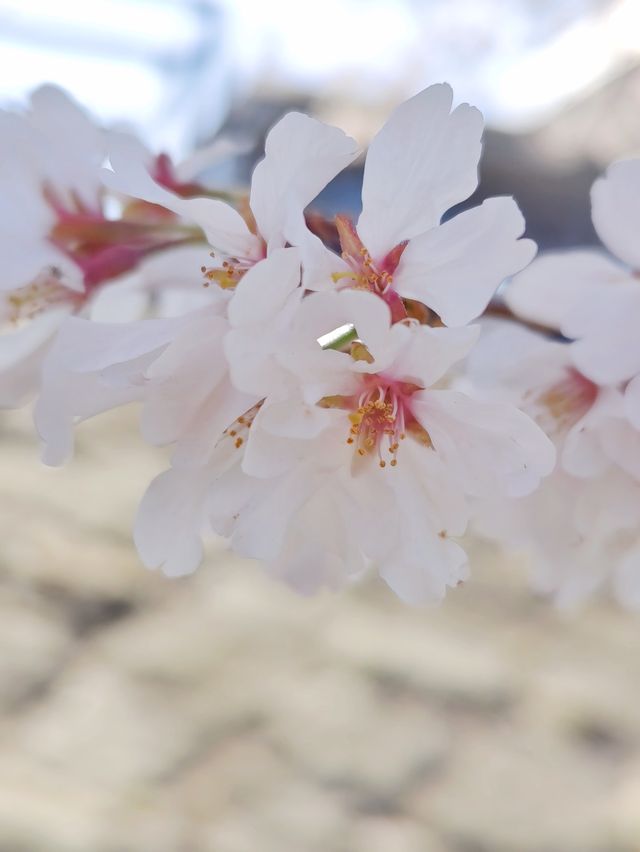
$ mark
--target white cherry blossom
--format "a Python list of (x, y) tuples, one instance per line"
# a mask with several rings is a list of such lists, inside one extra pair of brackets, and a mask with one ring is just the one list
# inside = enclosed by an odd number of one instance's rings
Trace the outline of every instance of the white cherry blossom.
[[(123, 200), (117, 216), (110, 207), (110, 201), (100, 178), (111, 140), (121, 137), (96, 125), (83, 110), (61, 90), (46, 85), (33, 93), (27, 110), (0, 113), (0, 245), (4, 264), (0, 281), (0, 407), (19, 406), (37, 390), (42, 361), (61, 322), (72, 314), (122, 321), (141, 315), (149, 304), (149, 290), (167, 291), (180, 280), (179, 290), (202, 292), (200, 269), (208, 254), (203, 245), (194, 245), (203, 236), (191, 226), (185, 227), (171, 211)], [(153, 158), (146, 152), (142, 163), (175, 190), (187, 191), (186, 169), (177, 174), (166, 157)], [(154, 261), (158, 251), (164, 255), (161, 268)]]
[(289, 232), (300, 230), (304, 222), (304, 210), (334, 176), (352, 161), (358, 153), (356, 143), (340, 130), (297, 112), (292, 112), (285, 115), (270, 131), (265, 142), (265, 157), (254, 169), (248, 203), (242, 211), (219, 199), (196, 197), (184, 199), (155, 180), (143, 164), (139, 151), (139, 143), (129, 137), (122, 136), (110, 146), (110, 160), (113, 171), (104, 171), (103, 180), (111, 188), (170, 210), (201, 228), (212, 248), (215, 262), (208, 272), (209, 279), (224, 288), (233, 289), (250, 268), (265, 257), (269, 251), (286, 246)]
[[(186, 470), (176, 465), (153, 484), (142, 505), (135, 536), (144, 560), (154, 566), (196, 565), (201, 550), (194, 543), (203, 524), (210, 523), (217, 532), (230, 535), (233, 549), (265, 562), (271, 571), (303, 591), (347, 582), (373, 562), (398, 595), (409, 602), (441, 599), (446, 588), (467, 577), (467, 558), (457, 539), (465, 532), (471, 495), (528, 493), (553, 466), (553, 447), (541, 431), (524, 415), (511, 405), (478, 403), (457, 392), (433, 387), (476, 341), (477, 328), (433, 329), (413, 321), (391, 324), (391, 314), (384, 302), (371, 294), (348, 290), (307, 296), (295, 311), (289, 332), (273, 350), (275, 376), (268, 396), (229, 429), (205, 468)], [(359, 339), (347, 352), (320, 349), (317, 330), (349, 323), (356, 326)], [(269, 337), (268, 323), (263, 341), (232, 331), (232, 359), (240, 361), (244, 353), (251, 364)], [(200, 495), (190, 521), (181, 513), (171, 521), (174, 489)], [(176, 553), (181, 532), (171, 524), (189, 524), (182, 564)], [(156, 513), (161, 512), (168, 550), (159, 547), (153, 531), (159, 523)], [(274, 310), (283, 296), (274, 292)], [(266, 311), (266, 296), (259, 311)]]
[(469, 378), (473, 387), (491, 398), (509, 399), (531, 415), (554, 441), (558, 455), (557, 467), (536, 492), (518, 501), (484, 500), (476, 504), (475, 527), (483, 534), (530, 555), (533, 586), (541, 592), (553, 595), (560, 606), (574, 606), (610, 579), (614, 592), (628, 605), (640, 605), (640, 536), (637, 532), (640, 513), (640, 434), (626, 419), (623, 393), (616, 387), (597, 384), (577, 370), (571, 352), (575, 344), (547, 338), (511, 324), (489, 322), (480, 343), (470, 360)]
[(577, 369), (599, 385), (624, 386), (626, 412), (631, 422), (640, 430), (640, 337), (637, 331), (640, 318), (640, 254), (638, 235), (640, 228), (640, 159), (616, 162), (594, 183), (591, 193), (593, 224), (603, 243), (613, 255), (612, 259), (597, 251), (574, 251), (551, 253), (541, 257), (517, 277), (507, 290), (506, 301), (516, 314), (551, 326), (573, 341), (571, 357)]
[(342, 252), (339, 258), (305, 229), (289, 230), (289, 240), (302, 247), (305, 286), (310, 289), (328, 289), (336, 286), (363, 289), (378, 295), (389, 304), (395, 320), (407, 315), (402, 299), (416, 300), (436, 312), (447, 325), (465, 325), (481, 314), (501, 282), (527, 265), (535, 254), (535, 243), (521, 238), (525, 221), (512, 197), (493, 198), (442, 223), (442, 218), (448, 209), (469, 197), (478, 185), (477, 171), (481, 148), (482, 117), (478, 110), (464, 103), (451, 111), (453, 92), (446, 83), (427, 88), (398, 107), (372, 141), (367, 153), (362, 190), (362, 212), (355, 226), (346, 216), (336, 217)]

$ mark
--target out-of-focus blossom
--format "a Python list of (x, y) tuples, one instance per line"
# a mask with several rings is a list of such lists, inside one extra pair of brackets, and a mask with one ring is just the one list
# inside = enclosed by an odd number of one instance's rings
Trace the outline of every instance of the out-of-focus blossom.
[[(29, 107), (25, 112), (0, 112), (0, 248), (4, 260), (0, 280), (0, 405), (12, 407), (29, 398), (38, 387), (42, 360), (62, 320), (72, 314), (124, 321), (141, 314), (148, 305), (147, 292), (168, 290), (170, 285), (201, 290), (199, 269), (206, 256), (201, 232), (164, 208), (111, 198), (102, 184), (102, 168), (112, 146), (130, 138), (97, 126), (79, 106), (60, 90), (47, 85), (33, 93)], [(189, 194), (207, 191), (177, 172), (165, 156), (153, 157), (139, 147), (140, 168), (146, 168), (174, 190)], [(154, 262), (161, 252), (162, 267)]]
[(640, 337), (638, 330), (640, 313), (640, 159), (616, 162), (594, 184), (591, 191), (593, 224), (603, 243), (615, 257), (611, 258), (599, 252), (579, 251), (551, 253), (541, 257), (519, 276), (507, 290), (506, 299), (512, 310), (519, 316), (549, 325), (573, 341), (570, 349), (572, 361), (581, 373), (600, 385), (621, 386), (624, 392), (626, 412), (631, 422), (640, 430)]
[(471, 359), (468, 376), (473, 387), (484, 395), (512, 401), (538, 422), (555, 443), (558, 456), (557, 467), (536, 492), (518, 501), (488, 500), (478, 501), (475, 521), (478, 531), (511, 547), (523, 549), (531, 555), (533, 584), (538, 590), (553, 595), (562, 606), (574, 605), (610, 579), (615, 593), (626, 605), (640, 605), (640, 535), (637, 528), (640, 515), (640, 434), (625, 416), (624, 396), (620, 387), (597, 384), (577, 369), (572, 356), (573, 343), (550, 339), (512, 324), (490, 323)]

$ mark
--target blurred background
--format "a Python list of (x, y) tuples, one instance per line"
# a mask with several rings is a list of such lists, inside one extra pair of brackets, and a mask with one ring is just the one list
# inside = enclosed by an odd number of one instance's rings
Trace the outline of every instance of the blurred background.
[[(134, 414), (118, 413), (84, 427), (75, 463), (60, 472), (41, 468), (28, 413), (2, 414), (0, 432), (0, 852), (482, 852), (639, 852), (640, 835), (640, 622), (603, 599), (576, 613), (560, 613), (527, 591), (523, 564), (479, 543), (472, 545), (473, 579), (436, 610), (409, 610), (374, 579), (344, 594), (301, 600), (216, 545), (196, 577), (172, 582), (146, 572), (136, 560), (130, 530), (138, 498), (165, 460), (138, 440)], [(526, 214), (529, 234), (545, 247), (593, 243), (587, 192), (594, 177), (615, 158), (640, 154), (640, 2), (636, 0), (327, 0), (312, 2), (241, 0), (0, 0), (0, 102), (16, 103), (42, 81), (59, 82), (104, 121), (132, 124), (154, 148), (180, 155), (222, 133), (240, 141), (246, 153), (219, 180), (245, 181), (269, 127), (292, 105), (342, 126), (365, 146), (392, 107), (427, 84), (447, 79), (459, 100), (480, 106), (488, 123), (479, 197), (513, 193)], [(325, 212), (358, 209), (358, 165), (340, 176), (319, 201)]]

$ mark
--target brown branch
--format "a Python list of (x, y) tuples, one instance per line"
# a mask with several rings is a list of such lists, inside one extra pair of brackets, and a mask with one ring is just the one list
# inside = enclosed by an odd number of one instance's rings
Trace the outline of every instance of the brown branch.
[(501, 300), (493, 299), (489, 304), (482, 316), (491, 316), (509, 320), (525, 327), (535, 332), (549, 336), (558, 337), (562, 336), (558, 329), (539, 323), (527, 320), (517, 315)]

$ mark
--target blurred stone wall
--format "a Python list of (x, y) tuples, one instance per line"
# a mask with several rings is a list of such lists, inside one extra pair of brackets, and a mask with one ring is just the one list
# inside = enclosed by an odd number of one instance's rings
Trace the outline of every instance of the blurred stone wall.
[(0, 534), (0, 851), (7, 852), (636, 852), (640, 849), (640, 619), (602, 602), (565, 617), (526, 591), (520, 565), (479, 544), (473, 547), (473, 580), (436, 609), (406, 609), (375, 579), (346, 593), (302, 600), (217, 546), (212, 548), (205, 567), (190, 580), (170, 581), (148, 572), (138, 564), (129, 533), (137, 499), (163, 460), (139, 442), (133, 415), (119, 413), (82, 428), (76, 460), (62, 472), (43, 469), (26, 415), (3, 415), (0, 445)]

